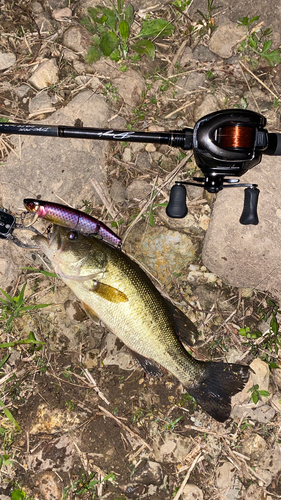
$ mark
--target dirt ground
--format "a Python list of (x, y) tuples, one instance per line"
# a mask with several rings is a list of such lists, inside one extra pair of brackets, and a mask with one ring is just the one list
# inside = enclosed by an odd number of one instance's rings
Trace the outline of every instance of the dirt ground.
[[(199, 343), (192, 349), (199, 359), (250, 362), (261, 358), (264, 374), (263, 384), (256, 388), (257, 404), (248, 405), (254, 390), (244, 394), (242, 413), (236, 413), (224, 424), (218, 423), (201, 410), (168, 371), (160, 378), (150, 378), (137, 364), (121, 343), (101, 325), (88, 318), (73, 295), (62, 282), (53, 276), (34, 251), (34, 269), (19, 269), (17, 282), (6, 284), (5, 293), (17, 298), (26, 282), (25, 305), (52, 304), (44, 309), (12, 313), (3, 300), (10, 300), (2, 293), (0, 307), (0, 406), (0, 500), (32, 498), (50, 500), (78, 498), (119, 500), (150, 498), (154, 500), (221, 499), (268, 500), (281, 497), (280, 404), (279, 345), (279, 312), (273, 298), (253, 290), (235, 289), (225, 285), (215, 276), (193, 281), (175, 269), (164, 289), (196, 323), (202, 335)], [(233, 53), (233, 58), (202, 61), (195, 57), (192, 68), (204, 68), (206, 79), (192, 106), (184, 108), (185, 98), (178, 99), (169, 81), (168, 70), (173, 67), (172, 75), (188, 71), (189, 65), (182, 68), (177, 58), (171, 63), (185, 37), (193, 54), (197, 47), (208, 48), (219, 13), (235, 23), (240, 17), (261, 15), (259, 20), (272, 29), (273, 49), (280, 47), (280, 27), (281, 8), (274, 2), (224, 2), (220, 5), (194, 0), (182, 15), (168, 1), (163, 8), (152, 10), (152, 17), (167, 18), (176, 24), (175, 34), (169, 39), (162, 38), (154, 62), (143, 56), (140, 61), (126, 60), (126, 64), (143, 75), (160, 74), (160, 83), (166, 89), (155, 97), (147, 93), (138, 109), (124, 105), (124, 114), (109, 85), (103, 94), (113, 112), (119, 113), (137, 129), (145, 130), (158, 119), (165, 126), (164, 117), (178, 109), (173, 125), (177, 128), (194, 125), (195, 108), (222, 86), (240, 87), (241, 92), (228, 98), (227, 107), (244, 106), (243, 95), (252, 84), (263, 90), (262, 83), (238, 76), (239, 57), (263, 82), (263, 74), (271, 75), (278, 91), (281, 64), (273, 67), (260, 58), (253, 67), (248, 53)], [(30, 68), (42, 54), (61, 63), (58, 83), (47, 90), (57, 109), (68, 104), (72, 97), (69, 90), (78, 88), (71, 62), (64, 62), (60, 42), (68, 24), (53, 20), (53, 9), (71, 8), (73, 25), (78, 25), (89, 2), (57, 2), (53, 0), (37, 2), (54, 31), (41, 33), (35, 21), (35, 1), (0, 1), (1, 51), (7, 53), (16, 53), (18, 62), (14, 70), (2, 71), (0, 77), (2, 91), (0, 114), (2, 120), (12, 115), (21, 122), (47, 118), (45, 113), (29, 120), (28, 98), (15, 99), (12, 89), (25, 83), (30, 76)], [(115, 178), (126, 186), (144, 173), (135, 168), (125, 171), (122, 156), (127, 143), (111, 147), (108, 165), (109, 187)], [(199, 222), (210, 214), (211, 198), (198, 199), (191, 211), (198, 224), (197, 254), (190, 271), (206, 277), (207, 270), (202, 266), (201, 255), (203, 237)], [(125, 220), (120, 230), (122, 237), (139, 207), (138, 202), (125, 200), (117, 206)], [(0, 153), (2, 177), (5, 172), (5, 162), (13, 147), (10, 137), (2, 137)], [(153, 163), (145, 172), (146, 181), (152, 182), (164, 172)], [(276, 127), (280, 122), (280, 102), (271, 100), (270, 113)], [(140, 240), (148, 225), (142, 218), (134, 231)], [(99, 205), (90, 207), (95, 217), (105, 217), (104, 207)], [(31, 331), (43, 345), (17, 341), (32, 338)], [(154, 223), (162, 229), (164, 220), (156, 213)], [(40, 92), (31, 86), (29, 97), (33, 98)], [(173, 153), (172, 160), (179, 163), (183, 156)], [(268, 395), (259, 394), (257, 390), (268, 390)], [(170, 152), (165, 149), (160, 152), (167, 156)], [(243, 327), (245, 336), (237, 334)], [(169, 172), (168, 161), (163, 171)], [(184, 482), (193, 487), (184, 489)], [(262, 412), (256, 417), (256, 407)], [(109, 363), (110, 355), (116, 361)]]

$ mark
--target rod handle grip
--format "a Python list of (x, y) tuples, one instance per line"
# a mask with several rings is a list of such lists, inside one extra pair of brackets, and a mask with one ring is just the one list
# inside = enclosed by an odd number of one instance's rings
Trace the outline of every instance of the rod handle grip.
[(188, 211), (186, 204), (186, 189), (184, 185), (180, 184), (175, 184), (171, 189), (169, 202), (166, 209), (166, 213), (168, 217), (173, 218), (183, 218), (187, 215)]
[(244, 206), (242, 214), (240, 218), (240, 223), (244, 225), (257, 225), (259, 222), (257, 211), (258, 199), (260, 191), (257, 187), (253, 186), (251, 187), (247, 187), (244, 192), (245, 193), (244, 200)]

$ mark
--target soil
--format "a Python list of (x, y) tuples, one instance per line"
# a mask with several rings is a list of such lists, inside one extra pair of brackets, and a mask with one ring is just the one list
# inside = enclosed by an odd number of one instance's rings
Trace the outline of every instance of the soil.
[[(281, 498), (280, 469), (261, 464), (262, 456), (243, 448), (243, 441), (260, 438), (265, 444), (265, 450), (279, 454), (281, 420), (279, 406), (269, 422), (258, 421), (248, 416), (235, 416), (220, 425), (200, 409), (179, 383), (166, 371), (161, 378), (151, 378), (141, 369), (119, 341), (112, 340), (103, 326), (88, 319), (69, 290), (53, 277), (27, 270), (19, 272), (17, 284), (7, 283), (5, 292), (17, 297), (25, 282), (29, 304), (52, 303), (49, 308), (35, 310), (14, 319), (11, 328), (7, 328), (7, 317), (0, 317), (1, 361), (0, 383), (2, 391), (0, 401), (12, 414), (0, 413), (0, 500), (32, 498), (57, 500), (67, 498), (123, 500), (139, 498), (161, 500), (174, 499), (188, 472), (188, 483), (199, 487), (192, 497), (183, 492), (180, 498), (229, 499), (243, 498), (247, 500)], [(232, 353), (248, 365), (256, 358), (261, 358), (266, 366), (270, 366), (270, 398), (261, 400), (266, 407), (271, 409), (273, 397), (280, 398), (279, 358), (278, 307), (272, 298), (252, 290), (240, 290), (226, 286), (216, 277), (209, 283), (188, 283), (185, 277), (177, 275), (167, 283), (166, 291), (197, 324), (203, 336), (197, 346), (191, 348), (199, 358), (230, 361)], [(0, 17), (2, 52), (16, 52), (20, 62), (14, 70), (2, 73), (1, 117), (15, 116), (21, 121), (28, 120), (27, 99), (13, 100), (13, 95), (6, 83), (16, 86), (29, 80), (27, 61), (34, 63), (39, 56), (54, 57), (60, 62), (59, 82), (56, 89), (50, 87), (49, 96), (58, 95), (56, 107), (65, 106), (71, 100), (70, 89), (74, 90), (72, 63), (64, 61), (60, 50), (44, 32), (39, 36), (34, 26), (34, 7), (30, 1), (0, 2), (2, 9)], [(192, 3), (185, 16), (179, 16), (175, 34), (169, 46), (164, 40), (164, 57), (156, 57), (155, 61), (143, 58), (137, 64), (137, 70), (144, 76), (155, 72), (165, 74), (185, 35), (192, 50), (199, 45), (208, 46), (212, 30), (213, 21), (207, 26), (197, 21), (203, 18), (197, 11), (206, 12), (206, 2), (200, 0)], [(212, 11), (214, 18), (223, 9), (223, 14), (235, 23), (239, 17), (260, 15), (265, 25), (271, 27), (278, 48), (280, 7), (272, 0), (265, 2), (226, 2)], [(216, 87), (227, 85), (242, 89), (240, 94), (249, 89), (233, 69), (233, 60), (200, 63), (210, 73), (199, 100)], [(143, 131), (157, 117), (162, 118), (176, 109), (172, 91), (142, 118), (143, 105), (133, 112), (128, 106), (124, 115), (128, 122), (137, 116), (137, 124)], [(115, 176), (126, 186), (139, 175), (133, 167), (122, 174), (120, 157), (126, 145), (112, 146), (109, 159), (110, 184)], [(53, 8), (69, 6), (78, 25), (86, 2), (79, 1), (62, 3), (42, 1), (40, 5), (49, 20)], [(218, 481), (218, 471), (225, 462), (231, 463), (237, 472), (234, 480), (221, 487)], [(117, 352), (128, 356), (130, 361), (126, 369), (104, 363), (110, 351), (114, 357)], [(184, 120), (179, 113), (173, 123), (175, 128), (193, 124), (196, 104), (185, 110)], [(31, 331), (44, 345), (25, 344), (9, 346), (4, 344), (27, 338)], [(169, 1), (164, 8), (153, 11), (153, 16), (171, 18), (176, 15)], [(122, 206), (126, 225), (138, 205), (126, 200)], [(260, 62), (254, 71), (259, 76), (266, 72), (276, 76), (281, 67), (273, 68)], [(195, 206), (192, 213), (201, 215), (211, 200), (207, 197)], [(55, 23), (53, 37), (61, 42), (65, 24)], [(13, 145), (7, 137), (1, 149), (3, 163)], [(271, 319), (273, 325), (270, 334), (258, 342), (257, 330), (265, 331)], [(162, 171), (159, 166), (144, 172), (147, 179), (152, 180)], [(199, 250), (194, 264), (203, 275), (208, 271), (202, 267)], [(226, 106), (241, 104), (241, 97), (234, 96)], [(111, 109), (119, 112), (119, 108), (108, 91)], [(9, 39), (8, 33), (18, 33), (19, 43)], [(190, 18), (201, 31), (190, 32)], [(145, 230), (145, 225), (141, 220), (135, 234)], [(158, 472), (153, 474), (151, 462), (159, 464)], [(271, 107), (278, 123), (279, 108)], [(245, 328), (248, 337), (240, 337), (238, 331)], [(146, 107), (155, 103), (152, 98), (146, 98)], [(99, 205), (97, 214), (102, 217), (105, 211)], [(180, 438), (184, 444), (184, 453), (180, 454)], [(260, 476), (256, 471), (258, 467), (268, 476)], [(163, 223), (156, 215), (156, 223), (160, 228)], [(32, 42), (32, 57), (26, 48)], [(129, 60), (125, 62), (135, 70), (135, 64)], [(188, 301), (183, 291), (189, 287)], [(202, 249), (202, 235), (197, 238)], [(38, 93), (32, 88), (32, 98)], [(160, 151), (166, 155), (168, 147)], [(12, 418), (20, 425), (20, 432)], [(163, 447), (171, 451), (164, 454)], [(177, 108), (185, 103), (180, 101)]]

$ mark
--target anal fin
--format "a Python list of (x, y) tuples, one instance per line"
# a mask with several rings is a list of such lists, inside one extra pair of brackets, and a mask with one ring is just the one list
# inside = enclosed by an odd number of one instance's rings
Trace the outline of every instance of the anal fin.
[(166, 305), (168, 306), (169, 311), (172, 316), (174, 320), (175, 327), (176, 333), (180, 341), (185, 344), (191, 346), (195, 345), (198, 340), (199, 334), (197, 328), (191, 320), (176, 306), (172, 304), (169, 300), (165, 298)]
[(137, 361), (141, 367), (149, 376), (154, 377), (159, 377), (163, 375), (162, 369), (160, 367), (155, 361), (150, 360), (150, 359), (143, 356), (136, 352), (131, 350), (131, 352), (133, 356)]

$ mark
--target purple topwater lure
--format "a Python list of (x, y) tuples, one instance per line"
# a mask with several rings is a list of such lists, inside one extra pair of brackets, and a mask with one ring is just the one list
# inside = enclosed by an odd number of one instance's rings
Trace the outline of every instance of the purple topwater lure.
[(41, 217), (48, 221), (57, 225), (73, 229), (82, 233), (90, 235), (91, 234), (101, 237), (104, 241), (121, 249), (122, 241), (113, 231), (100, 221), (83, 212), (64, 205), (46, 201), (34, 199), (24, 199), (24, 207), (30, 212), (34, 213), (36, 217)]

